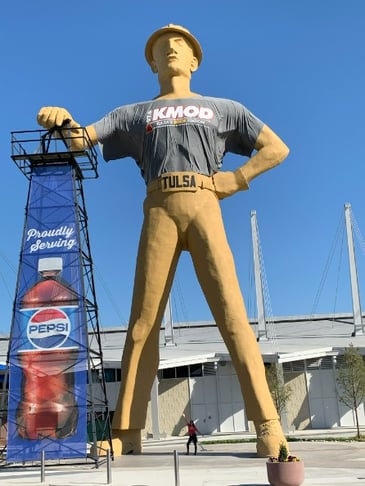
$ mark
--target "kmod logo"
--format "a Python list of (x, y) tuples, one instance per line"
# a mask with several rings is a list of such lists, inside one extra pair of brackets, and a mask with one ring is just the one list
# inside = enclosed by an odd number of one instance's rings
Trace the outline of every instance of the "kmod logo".
[(71, 327), (69, 318), (65, 312), (58, 308), (51, 307), (49, 308), (43, 308), (32, 315), (27, 324), (27, 336), (32, 345), (40, 349), (48, 349), (60, 347), (65, 342), (69, 335)]

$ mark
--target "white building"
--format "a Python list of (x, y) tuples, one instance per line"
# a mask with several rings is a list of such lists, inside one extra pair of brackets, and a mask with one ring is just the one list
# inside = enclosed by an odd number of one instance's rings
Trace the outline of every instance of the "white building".
[[(188, 324), (175, 324), (173, 334), (166, 336), (163, 328), (160, 334), (160, 364), (148, 411), (145, 436), (178, 435), (185, 432), (185, 423), (182, 417), (183, 413), (195, 420), (201, 433), (207, 434), (249, 431), (253, 429), (248, 422), (238, 380), (226, 347), (214, 322), (196, 322)], [(267, 339), (260, 339), (259, 344), (265, 364), (275, 362), (282, 365), (284, 382), (290, 385), (292, 392), (286, 411), (281, 418), (286, 432), (311, 428), (316, 429), (355, 426), (353, 412), (339, 402), (339, 392), (336, 381), (336, 367), (346, 349), (351, 343), (365, 355), (365, 336), (358, 332), (353, 337), (354, 327), (353, 315), (345, 314), (336, 315), (298, 316), (272, 319), (267, 326)], [(114, 409), (119, 386), (121, 354), (127, 329), (107, 328), (102, 335), (102, 343), (107, 391), (110, 409)], [(365, 425), (364, 404), (358, 410), (361, 424)], [(257, 322), (252, 326), (257, 329)]]

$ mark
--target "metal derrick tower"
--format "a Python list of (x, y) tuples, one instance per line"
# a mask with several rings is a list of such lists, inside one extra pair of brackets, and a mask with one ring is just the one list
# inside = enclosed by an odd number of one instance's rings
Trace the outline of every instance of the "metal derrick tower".
[[(70, 198), (75, 216), (74, 226), (78, 244), (75, 267), (79, 267), (80, 299), (82, 310), (82, 324), (86, 338), (84, 349), (87, 357), (86, 402), (86, 431), (86, 458), (90, 458), (98, 466), (101, 456), (106, 456), (106, 448), (113, 457), (110, 413), (107, 399), (98, 311), (93, 272), (93, 264), (88, 229), (88, 219), (82, 182), (86, 179), (94, 179), (98, 177), (97, 164), (97, 155), (85, 129), (81, 128), (78, 142), (84, 149), (75, 151), (71, 145), (71, 138), (65, 127), (61, 132), (39, 130), (17, 131), (11, 133), (11, 157), (17, 166), (30, 182), (30, 189), (34, 176), (43, 170), (52, 172), (52, 177), (56, 182), (58, 172), (66, 171), (70, 180)], [(63, 199), (55, 194), (55, 208), (47, 209), (38, 213), (40, 227), (43, 213), (55, 211), (56, 216), (51, 216), (57, 219), (57, 207)], [(21, 285), (19, 276), (22, 265), (29, 265), (29, 260), (23, 259), (22, 249), (20, 259), (16, 296)], [(29, 193), (28, 195), (25, 223), (29, 215)], [(10, 404), (7, 411), (3, 406), (3, 415), (9, 416)], [(9, 343), (8, 366), (10, 362), (10, 344), (12, 336)], [(54, 192), (57, 193), (57, 182), (54, 183)], [(41, 195), (37, 204), (42, 207)], [(52, 194), (52, 186), (46, 190)], [(6, 422), (6, 417), (2, 417), (2, 423)], [(16, 315), (16, 301), (13, 308)], [(75, 451), (75, 457), (79, 457)]]

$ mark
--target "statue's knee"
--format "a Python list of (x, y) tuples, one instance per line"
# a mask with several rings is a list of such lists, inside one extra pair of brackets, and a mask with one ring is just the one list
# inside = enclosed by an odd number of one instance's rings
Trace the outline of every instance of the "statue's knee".
[(149, 334), (151, 330), (150, 326), (145, 322), (143, 321), (139, 321), (134, 325), (132, 330), (131, 333), (131, 337), (133, 344), (138, 345), (138, 344), (142, 344), (146, 341)]

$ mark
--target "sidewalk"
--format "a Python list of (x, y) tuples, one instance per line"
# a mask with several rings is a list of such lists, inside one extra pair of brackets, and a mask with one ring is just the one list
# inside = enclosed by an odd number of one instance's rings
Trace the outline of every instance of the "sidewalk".
[[(225, 436), (219, 435), (200, 438), (197, 457), (193, 455), (185, 456), (186, 437), (144, 441), (143, 455), (117, 457), (112, 463), (109, 472), (105, 461), (97, 470), (93, 463), (73, 465), (45, 465), (45, 481), (41, 484), (41, 472), (40, 465), (30, 466), (7, 467), (0, 469), (0, 486), (17, 485), (27, 486), (31, 485), (60, 486), (85, 485), (89, 486), (109, 484), (120, 486), (267, 486), (266, 459), (255, 457), (255, 443), (223, 443), (205, 444), (203, 441), (214, 440), (249, 438), (249, 435), (234, 435)], [(321, 437), (354, 435), (354, 430), (308, 431), (290, 436), (303, 437), (306, 441), (290, 442), (291, 452), (301, 458), (305, 464), (305, 478), (303, 486), (326, 486), (365, 485), (365, 442), (325, 442)], [(175, 477), (175, 457), (177, 459), (176, 478)], [(316, 441), (310, 441), (310, 437), (315, 437)]]

